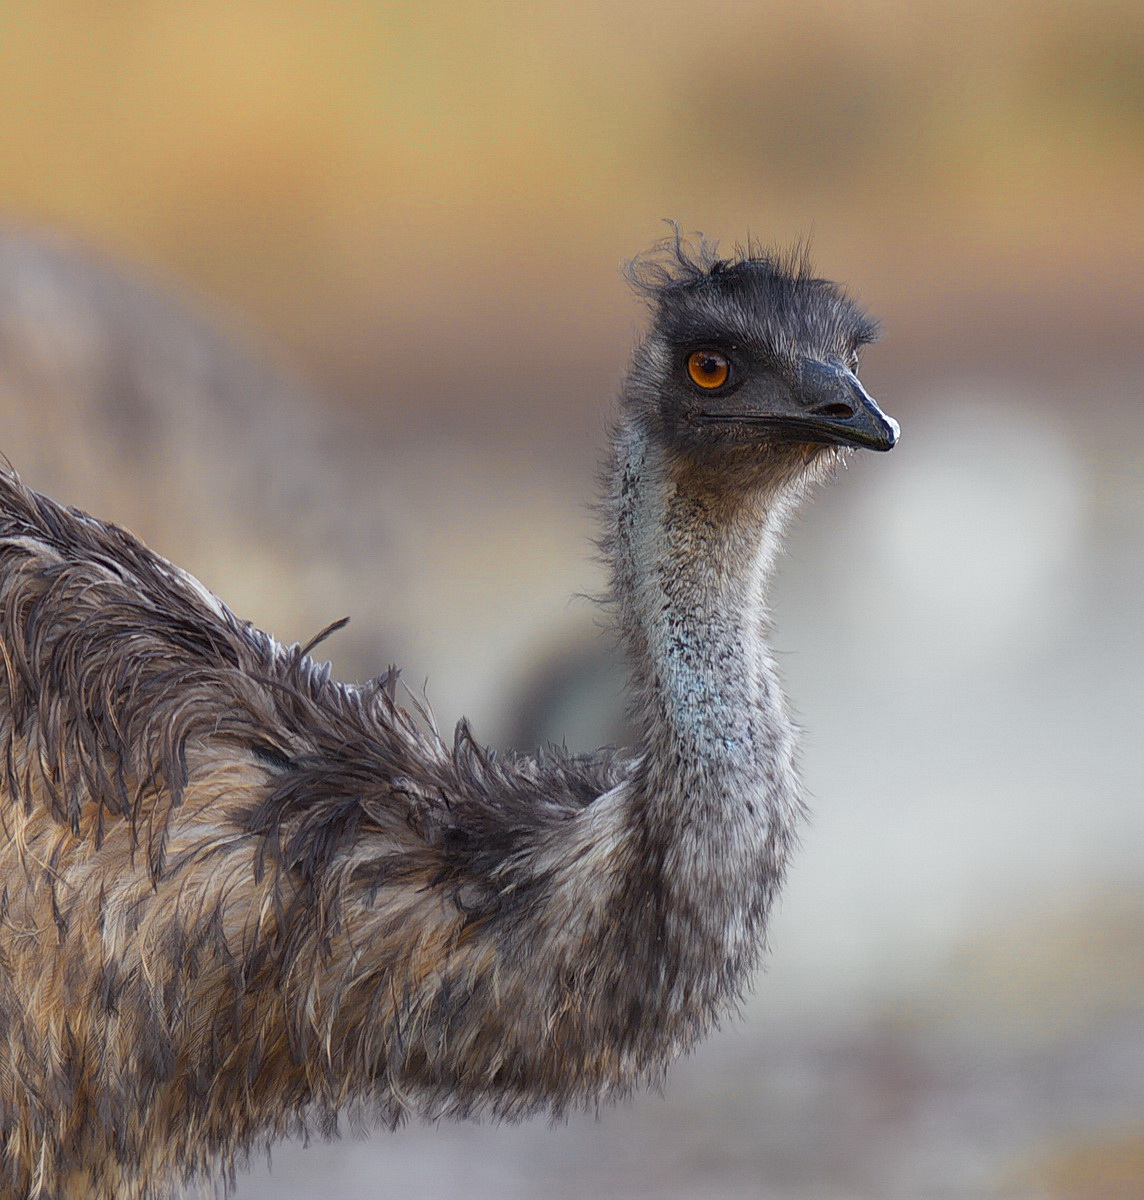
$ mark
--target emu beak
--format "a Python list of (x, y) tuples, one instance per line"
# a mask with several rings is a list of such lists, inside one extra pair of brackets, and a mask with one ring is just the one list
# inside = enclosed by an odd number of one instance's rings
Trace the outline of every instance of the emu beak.
[(883, 412), (851, 371), (839, 365), (807, 360), (803, 363), (799, 391), (791, 399), (794, 410), (786, 417), (792, 433), (800, 439), (853, 446), (887, 452), (896, 445), (900, 432), (897, 422)]
[(900, 431), (897, 422), (882, 411), (854, 374), (842, 365), (809, 360), (803, 360), (796, 388), (776, 378), (754, 388), (748, 386), (725, 398), (707, 401), (699, 415), (707, 421), (740, 423), (755, 426), (785, 441), (839, 445), (887, 451), (895, 447)]

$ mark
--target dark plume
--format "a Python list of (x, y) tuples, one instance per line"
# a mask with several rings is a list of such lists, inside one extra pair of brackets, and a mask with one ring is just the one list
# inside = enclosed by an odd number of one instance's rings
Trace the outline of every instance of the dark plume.
[(700, 234), (690, 243), (675, 223), (670, 221), (673, 233), (627, 263), (623, 272), (631, 287), (654, 306), (669, 310), (682, 294), (699, 295), (709, 288), (725, 303), (729, 296), (740, 295), (757, 313), (779, 309), (789, 310), (813, 296), (819, 308), (835, 307), (837, 318), (852, 323), (854, 346), (870, 345), (878, 336), (878, 322), (863, 312), (836, 283), (815, 275), (807, 246), (798, 245), (785, 252), (770, 251), (750, 240), (728, 257), (720, 256), (718, 244)]

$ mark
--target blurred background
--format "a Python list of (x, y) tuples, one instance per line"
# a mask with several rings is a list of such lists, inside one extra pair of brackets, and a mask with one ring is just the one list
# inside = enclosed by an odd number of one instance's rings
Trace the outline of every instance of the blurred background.
[(668, 1198), (1128, 1200), (1144, 1196), (1144, 413), (1143, 404), (1144, 9), (1135, 0), (762, 3), (752, 0), (475, 3), (7, 0), (0, 16), (0, 448), (33, 485), (127, 525), (286, 642), (351, 615), (328, 649), (343, 676), (362, 679), (397, 660), (446, 725), (467, 713), (484, 741), (527, 748), (553, 739), (581, 749), (625, 739), (621, 670), (587, 594), (600, 589), (590, 508), (608, 409), (643, 317), (618, 267), (665, 232), (663, 217), (725, 241), (809, 242), (815, 262), (884, 319), (885, 340), (867, 353), (864, 381), (904, 429), (892, 456), (859, 456), (794, 528), (774, 598), (777, 648), (805, 733), (804, 766), (814, 814), (773, 929), (770, 963), (744, 1013), (673, 1072), (666, 1093), (563, 1125), (417, 1127), (329, 1145), (283, 1146), (238, 1179), (237, 1198)]

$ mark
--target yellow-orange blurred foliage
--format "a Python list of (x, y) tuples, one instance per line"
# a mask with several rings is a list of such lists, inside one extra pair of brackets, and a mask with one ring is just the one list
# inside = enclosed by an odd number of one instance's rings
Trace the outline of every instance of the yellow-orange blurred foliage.
[[(1144, 258), (1138, 216), (1144, 181), (1144, 9), (1129, 0), (1027, 4), (1018, 0), (773, 4), (737, 0), (606, 3), (323, 3), (318, 0), (85, 3), (81, 0), (12, 0), (0, 10), (0, 200), (12, 214), (57, 221), (227, 297), (301, 352), (315, 369), (354, 392), (379, 391), (377, 338), (419, 351), (448, 330), (452, 355), (479, 366), (489, 322), (510, 313), (544, 356), (570, 357), (536, 312), (538, 295), (568, 295), (614, 319), (613, 265), (654, 236), (661, 216), (717, 234), (784, 240), (810, 235), (834, 272), (860, 279), (885, 307), (932, 306), (971, 294), (1043, 303), (1043, 289), (1080, 275), (1106, 315), (1121, 310)], [(602, 329), (587, 315), (576, 334)]]

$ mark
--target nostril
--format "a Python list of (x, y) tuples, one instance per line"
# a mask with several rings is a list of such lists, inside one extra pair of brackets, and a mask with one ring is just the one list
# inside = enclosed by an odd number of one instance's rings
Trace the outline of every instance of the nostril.
[(832, 403), (813, 410), (813, 415), (819, 415), (839, 419), (847, 419), (852, 418), (855, 414), (854, 408), (844, 403)]

